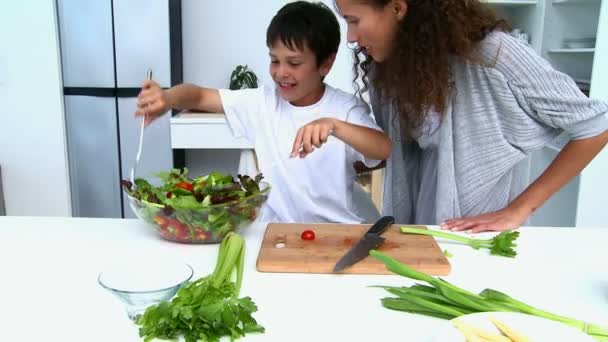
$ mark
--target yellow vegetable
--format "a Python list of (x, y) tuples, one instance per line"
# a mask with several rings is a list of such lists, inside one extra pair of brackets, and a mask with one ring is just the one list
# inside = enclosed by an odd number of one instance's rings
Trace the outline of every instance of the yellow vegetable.
[(473, 330), (471, 330), (469, 326), (461, 324), (463, 323), (455, 320), (453, 323), (460, 331), (465, 337), (466, 341), (469, 342), (485, 342), (482, 338), (477, 335)]
[(473, 326), (458, 320), (456, 320), (452, 323), (463, 332), (463, 329), (468, 331), (476, 335), (485, 342), (513, 342), (509, 338), (502, 335), (486, 331)]
[(532, 342), (529, 338), (514, 330), (502, 322), (493, 317), (489, 317), (494, 324), (502, 333), (508, 337), (514, 342)]

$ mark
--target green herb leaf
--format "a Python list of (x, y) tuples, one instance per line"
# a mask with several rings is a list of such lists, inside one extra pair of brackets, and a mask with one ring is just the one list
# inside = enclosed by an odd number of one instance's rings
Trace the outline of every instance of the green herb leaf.
[[(249, 333), (259, 333), (264, 332), (264, 328), (256, 322), (252, 315), (258, 309), (250, 297), (238, 298), (239, 287), (242, 282), (242, 260), (244, 253), (244, 239), (239, 235), (231, 232), (223, 240), (220, 246), (216, 268), (212, 275), (201, 278), (182, 287), (170, 302), (165, 302), (149, 307), (136, 323), (140, 326), (139, 333), (145, 342), (156, 338), (165, 339), (178, 339), (181, 335), (187, 341), (219, 341), (221, 337), (227, 336), (234, 340), (244, 336)], [(231, 276), (236, 271), (236, 284), (231, 280)]]

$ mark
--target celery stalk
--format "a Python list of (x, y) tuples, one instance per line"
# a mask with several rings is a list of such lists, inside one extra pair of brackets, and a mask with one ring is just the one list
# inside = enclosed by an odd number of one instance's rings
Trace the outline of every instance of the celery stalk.
[(243, 277), (244, 266), (245, 248), (245, 243), (243, 239), (242, 246), (236, 265), (236, 272), (237, 274), (235, 290), (235, 298), (238, 297), (242, 283)]
[(517, 253), (514, 249), (517, 245), (513, 242), (519, 237), (519, 232), (515, 231), (506, 231), (501, 233), (490, 239), (477, 239), (440, 231), (411, 227), (401, 226), (401, 232), (403, 233), (425, 235), (437, 237), (464, 243), (475, 249), (485, 248), (490, 250), (491, 254), (509, 257), (515, 257)]
[(227, 241), (225, 245), (221, 244), (218, 259), (215, 270), (211, 277), (212, 279), (211, 284), (216, 287), (218, 287), (231, 277), (233, 271), (237, 263), (240, 258), (244, 243), (243, 238), (237, 234), (230, 233), (223, 239)]

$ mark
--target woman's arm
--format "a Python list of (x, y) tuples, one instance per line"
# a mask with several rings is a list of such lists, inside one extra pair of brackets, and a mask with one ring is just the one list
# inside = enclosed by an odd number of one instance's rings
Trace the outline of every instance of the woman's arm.
[(295, 138), (292, 150), (292, 157), (299, 156), (302, 158), (313, 152), (315, 148), (320, 148), (327, 140), (330, 134), (349, 145), (369, 159), (382, 160), (387, 159), (390, 155), (392, 145), (390, 140), (383, 132), (363, 126), (353, 124), (333, 118), (321, 118), (310, 123), (300, 128)]
[(441, 224), (442, 228), (456, 231), (469, 230), (474, 233), (484, 231), (499, 231), (519, 228), (532, 213), (543, 204), (556, 192), (582, 171), (604, 147), (608, 142), (608, 130), (594, 137), (576, 140), (572, 140), (566, 145), (540, 177), (530, 185), (516, 198), (510, 204), (507, 208), (495, 212), (472, 217), (449, 220)]

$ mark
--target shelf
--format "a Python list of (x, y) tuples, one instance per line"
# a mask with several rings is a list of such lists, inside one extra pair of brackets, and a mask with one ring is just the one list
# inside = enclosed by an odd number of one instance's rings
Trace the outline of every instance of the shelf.
[(562, 48), (558, 49), (551, 49), (547, 52), (552, 53), (593, 53), (595, 52), (595, 48), (581, 48), (575, 49), (565, 48)]
[(218, 113), (199, 113), (187, 112), (183, 112), (175, 116), (170, 119), (170, 124), (226, 124), (226, 119), (224, 114)]
[(510, 6), (531, 5), (536, 5), (538, 2), (538, 0), (482, 0), (482, 2), (492, 5)]
[(598, 4), (602, 1), (600, 0), (553, 0), (553, 4)]
[(250, 149), (254, 147), (245, 139), (233, 137), (232, 132), (227, 122), (224, 114), (209, 114), (187, 113), (182, 113), (170, 119), (171, 135), (171, 147), (174, 149)]

